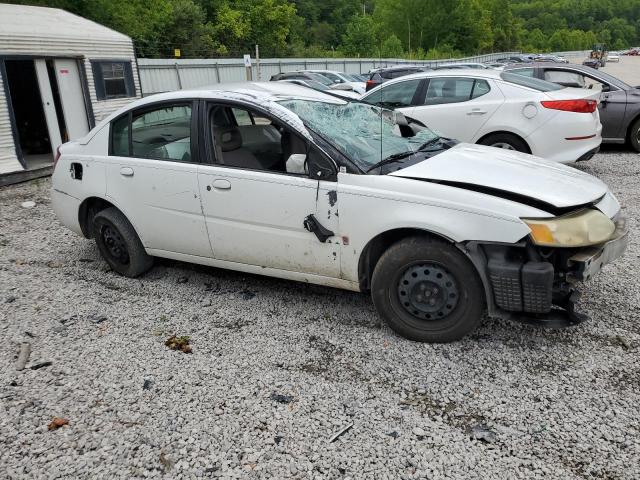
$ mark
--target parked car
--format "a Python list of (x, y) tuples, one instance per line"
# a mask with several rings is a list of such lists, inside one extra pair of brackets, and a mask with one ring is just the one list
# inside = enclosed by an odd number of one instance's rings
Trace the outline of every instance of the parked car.
[(292, 84), (269, 82), (219, 86), (219, 90), (184, 90), (145, 97), (112, 114), (81, 139), (61, 146), (52, 177), (52, 206), (61, 223), (80, 235), (95, 239), (98, 249), (113, 271), (132, 278), (152, 267), (154, 256), (370, 293), (377, 311), (394, 331), (412, 340), (438, 342), (457, 340), (478, 326), (486, 307), (491, 316), (569, 325), (585, 319), (575, 311), (575, 283), (589, 279), (624, 251), (628, 239), (618, 201), (604, 183), (586, 173), (527, 155), (444, 139), (400, 114), (359, 102), (351, 102)]
[(498, 59), (497, 62), (506, 63), (531, 63), (533, 60), (531, 55), (519, 54), (518, 55), (514, 55)]
[(640, 152), (640, 89), (630, 86), (621, 80), (602, 71), (574, 64), (565, 65), (534, 64), (529, 66), (517, 66), (507, 67), (507, 71), (556, 83), (563, 86), (570, 87), (586, 88), (601, 93), (601, 99), (598, 107), (602, 128), (602, 143), (615, 143), (619, 144), (627, 142), (636, 150)]
[(460, 70), (455, 71), (438, 71), (415, 74), (390, 81), (367, 93), (361, 100), (365, 102), (395, 109), (408, 116), (416, 119), (446, 136), (462, 141), (481, 144), (520, 151), (563, 163), (590, 159), (598, 150), (601, 140), (601, 128), (597, 107), (599, 92), (573, 88), (567, 89), (552, 83), (511, 73), (492, 70)]
[(453, 69), (488, 69), (493, 68), (485, 64), (481, 63), (448, 63), (444, 64), (441, 64), (434, 67), (434, 70)]
[(365, 93), (366, 89), (366, 82), (359, 79), (347, 73), (337, 71), (323, 70), (305, 70), (305, 72), (313, 73), (325, 76), (335, 84), (338, 85), (342, 85), (342, 90), (349, 90), (361, 95)]
[(430, 68), (425, 66), (409, 65), (395, 65), (397, 66), (390, 67), (378, 68), (370, 71), (368, 80), (366, 82), (366, 92), (389, 80), (418, 72), (430, 70)]
[(609, 52), (607, 56), (607, 61), (617, 63), (619, 63), (620, 59), (620, 55), (619, 52)]
[(336, 95), (346, 98), (353, 99), (359, 99), (361, 95), (348, 89), (346, 90), (339, 88), (343, 86), (342, 84), (337, 84), (329, 86), (320, 83), (313, 80), (291, 79), (286, 79), (284, 80), (280, 80), (277, 82), (287, 82), (292, 83), (310, 88), (317, 91), (321, 91), (329, 94)]
[(534, 56), (532, 60), (535, 62), (541, 62), (562, 63), (569, 63), (569, 61), (565, 58), (560, 56), (549, 54), (542, 54)]
[(583, 61), (582, 65), (587, 66), (594, 69), (598, 69), (601, 65), (600, 60), (596, 58), (588, 58)]
[(284, 72), (276, 74), (271, 76), (270, 81), (275, 81), (295, 79), (300, 80), (309, 80), (324, 84), (324, 85), (329, 86), (335, 83), (329, 79), (325, 76), (309, 72), (293, 71), (291, 72)]

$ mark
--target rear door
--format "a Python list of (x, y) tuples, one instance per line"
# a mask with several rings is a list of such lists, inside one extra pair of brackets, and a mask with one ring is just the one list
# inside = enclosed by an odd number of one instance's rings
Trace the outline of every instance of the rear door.
[(417, 105), (409, 114), (444, 136), (467, 142), (475, 142), (477, 133), (504, 102), (504, 96), (499, 89), (494, 86), (492, 81), (487, 79), (479, 79), (451, 76), (453, 77), (433, 77), (429, 79), (427, 84), (416, 101)]
[(202, 214), (197, 174), (198, 163), (197, 148), (197, 133), (194, 120), (197, 103), (188, 100), (175, 103), (168, 102), (158, 103), (130, 112), (114, 120), (111, 125), (110, 156), (106, 163), (107, 181), (107, 195), (123, 212), (131, 222), (146, 248), (203, 257), (211, 257), (212, 253)]

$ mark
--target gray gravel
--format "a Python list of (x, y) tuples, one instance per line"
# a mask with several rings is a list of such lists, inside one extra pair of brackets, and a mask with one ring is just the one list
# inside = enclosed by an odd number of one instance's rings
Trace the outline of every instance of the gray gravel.
[[(584, 308), (593, 320), (570, 330), (553, 331), (488, 319), (472, 337), (451, 345), (428, 345), (409, 342), (380, 327), (370, 300), (364, 295), (162, 260), (140, 280), (125, 279), (109, 271), (94, 245), (59, 226), (50, 208), (47, 180), (0, 189), (0, 453), (0, 478), (131, 478), (136, 477), (315, 478), (640, 478), (639, 263), (640, 247), (635, 236), (626, 255), (584, 287)], [(581, 167), (606, 181), (622, 201), (632, 229), (638, 232), (640, 213), (640, 156), (612, 148)], [(191, 337), (192, 354), (169, 350), (163, 343), (172, 333)], [(31, 354), (23, 371), (15, 368), (22, 342), (31, 343)], [(55, 416), (69, 420), (68, 425), (50, 431), (46, 428)], [(25, 201), (37, 202), (31, 209), (20, 206)]]

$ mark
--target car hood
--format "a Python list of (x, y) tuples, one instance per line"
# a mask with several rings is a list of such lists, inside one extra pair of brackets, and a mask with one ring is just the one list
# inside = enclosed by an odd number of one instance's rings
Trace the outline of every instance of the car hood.
[(608, 189), (604, 183), (592, 176), (570, 167), (530, 155), (508, 150), (472, 144), (459, 143), (453, 147), (416, 164), (390, 173), (392, 176), (437, 182), (478, 191), (496, 196), (502, 196), (523, 203), (543, 204), (560, 209), (592, 203), (605, 195)]

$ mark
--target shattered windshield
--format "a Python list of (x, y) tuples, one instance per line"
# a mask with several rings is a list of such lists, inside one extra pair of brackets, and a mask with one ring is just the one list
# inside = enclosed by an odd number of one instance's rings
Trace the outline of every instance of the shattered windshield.
[(362, 170), (366, 172), (383, 160), (404, 154), (410, 155), (419, 150), (422, 146), (439, 138), (437, 134), (426, 128), (411, 137), (402, 137), (398, 123), (400, 116), (395, 112), (371, 105), (357, 102), (329, 102), (314, 100), (302, 100), (296, 99), (279, 101), (281, 105), (298, 115), (305, 125), (331, 143), (341, 152), (350, 159)]

